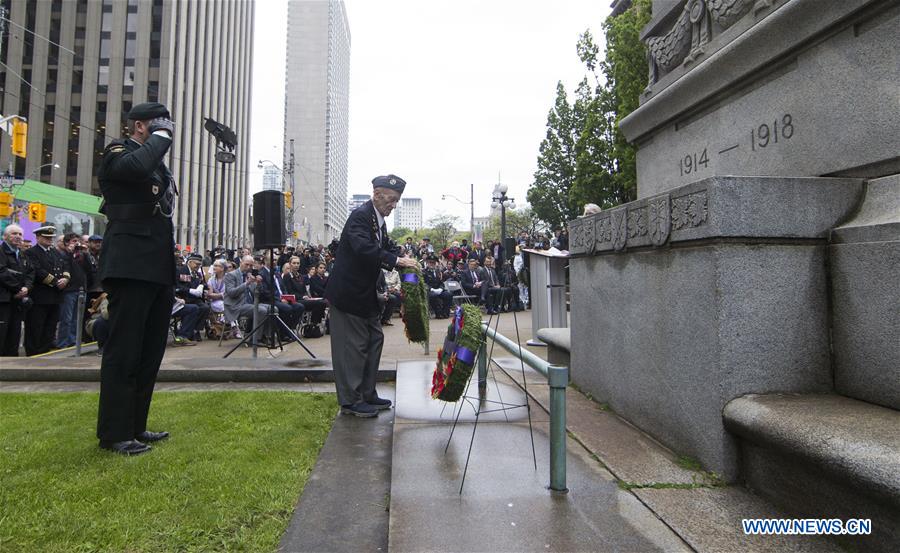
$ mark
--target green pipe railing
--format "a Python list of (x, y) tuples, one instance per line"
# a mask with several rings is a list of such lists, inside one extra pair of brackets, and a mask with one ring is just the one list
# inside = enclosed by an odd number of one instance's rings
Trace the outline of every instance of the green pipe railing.
[[(494, 340), (494, 343), (519, 358), (527, 365), (547, 377), (550, 389), (550, 489), (557, 492), (567, 492), (566, 481), (566, 390), (569, 378), (569, 367), (552, 365), (508, 338), (489, 327), (486, 323), (482, 323), (482, 327), (487, 336)], [(486, 343), (478, 353), (478, 367), (479, 389), (485, 389), (487, 376)]]

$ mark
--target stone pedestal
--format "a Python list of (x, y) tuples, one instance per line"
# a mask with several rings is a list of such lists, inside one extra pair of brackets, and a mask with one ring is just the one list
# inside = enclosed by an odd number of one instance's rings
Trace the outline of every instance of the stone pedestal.
[(748, 177), (715, 177), (570, 222), (570, 279), (573, 299), (571, 311), (572, 365), (575, 382), (613, 410), (682, 454), (696, 457), (707, 467), (733, 480), (738, 469), (734, 442), (722, 425), (722, 409), (729, 400), (748, 393), (829, 391), (833, 387), (830, 359), (826, 254), (828, 231), (850, 217), (862, 197), (863, 183), (857, 179)]
[(865, 199), (860, 210), (851, 221), (833, 230), (828, 253), (830, 258), (832, 293), (835, 391), (846, 396), (900, 410), (900, 174), (867, 182)]
[(891, 0), (738, 0), (730, 1), (692, 0), (677, 2), (658, 0), (653, 3), (654, 19), (644, 32), (654, 71), (640, 107), (622, 121), (621, 128), (628, 139), (637, 143), (638, 198), (643, 198), (714, 175), (843, 176), (870, 178), (900, 173), (900, 64), (896, 61), (900, 45), (900, 4)]

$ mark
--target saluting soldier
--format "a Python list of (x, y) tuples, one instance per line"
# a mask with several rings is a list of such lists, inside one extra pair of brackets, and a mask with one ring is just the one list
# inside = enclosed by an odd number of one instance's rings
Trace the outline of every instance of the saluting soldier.
[(177, 190), (172, 176), (163, 159), (172, 143), (174, 125), (165, 106), (158, 103), (144, 103), (133, 107), (127, 116), (129, 138), (113, 141), (105, 149), (98, 176), (104, 202), (101, 210), (109, 221), (103, 241), (99, 264), (99, 275), (109, 299), (109, 337), (105, 345), (101, 368), (101, 385), (97, 432), (101, 447), (125, 455), (142, 454), (152, 449), (148, 444), (168, 437), (168, 432), (147, 432), (147, 419), (156, 378), (165, 349), (173, 299), (175, 281), (173, 215)]
[(65, 269), (65, 260), (53, 244), (53, 240), (56, 235), (55, 227), (49, 225), (38, 228), (34, 232), (38, 244), (30, 248), (24, 253), (27, 263), (34, 272), (34, 289), (29, 293), (34, 305), (25, 312), (25, 345), (26, 355), (31, 356), (48, 352), (53, 348), (59, 318), (60, 306), (62, 302), (62, 292), (68, 285), (71, 276)]

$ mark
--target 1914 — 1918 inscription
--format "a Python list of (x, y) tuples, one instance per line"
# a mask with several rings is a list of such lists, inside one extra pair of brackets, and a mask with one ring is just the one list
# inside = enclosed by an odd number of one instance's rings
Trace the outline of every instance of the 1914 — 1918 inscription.
[[(754, 153), (763, 151), (785, 141), (790, 140), (798, 130), (793, 117), (789, 112), (777, 117), (753, 127), (749, 131), (750, 138), (749, 144), (740, 142), (728, 145), (718, 150), (717, 154), (709, 154), (710, 149), (708, 145), (698, 152), (689, 152), (679, 159), (678, 164), (679, 176), (698, 174), (709, 168), (713, 155), (723, 155), (738, 150), (745, 146), (747, 150)], [(716, 148), (711, 149), (715, 152)]]

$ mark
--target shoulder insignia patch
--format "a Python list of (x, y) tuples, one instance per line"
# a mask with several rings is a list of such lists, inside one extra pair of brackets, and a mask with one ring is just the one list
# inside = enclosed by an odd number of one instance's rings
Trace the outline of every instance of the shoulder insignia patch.
[(109, 147), (106, 152), (113, 153), (120, 152), (125, 150), (125, 147), (120, 145), (116, 145), (116, 146)]

